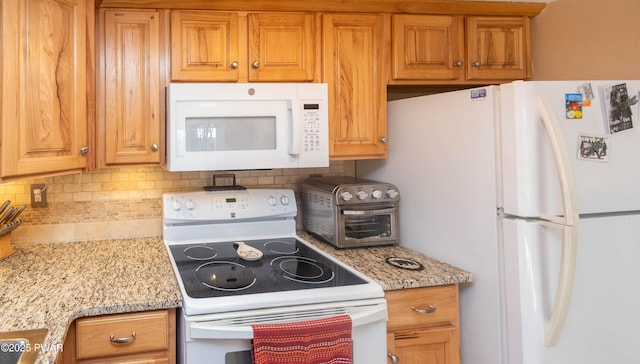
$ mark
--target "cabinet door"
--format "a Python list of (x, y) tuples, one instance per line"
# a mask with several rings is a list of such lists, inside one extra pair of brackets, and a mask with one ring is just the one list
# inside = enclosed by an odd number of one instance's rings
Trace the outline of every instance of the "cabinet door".
[(1, 168), (1, 177), (10, 179), (22, 176), (51, 174), (65, 172), (79, 172), (87, 166), (86, 150), (87, 146), (87, 121), (92, 119), (87, 113), (87, 47), (88, 31), (93, 35), (92, 29), (87, 27), (87, 11), (93, 11), (92, 5), (83, 0), (26, 0), (22, 1), (2, 1), (0, 14), (2, 65), (0, 80), (2, 137)]
[(530, 62), (529, 21), (527, 17), (467, 17), (467, 52), (468, 56), (467, 69), (467, 78), (471, 80), (488, 79), (501, 80), (530, 78)]
[(329, 95), (329, 138), (330, 158), (335, 159), (350, 159), (381, 158), (386, 156), (386, 85), (389, 79), (390, 25), (390, 18), (385, 15), (323, 14), (323, 79), (328, 85)]
[[(242, 60), (239, 59), (239, 20), (237, 14), (229, 13), (219, 13), (203, 11), (172, 11), (171, 16), (171, 79), (183, 81), (237, 81)], [(246, 64), (241, 65), (246, 69)]]
[(314, 80), (315, 68), (316, 33), (315, 18), (312, 14), (283, 14), (260, 13), (248, 15), (248, 45), (249, 81), (299, 81), (310, 81)]
[(103, 164), (109, 165), (122, 164), (160, 164), (160, 127), (162, 119), (160, 109), (161, 90), (160, 85), (160, 42), (159, 13), (155, 11), (109, 10), (104, 12), (104, 59), (104, 81), (101, 87), (104, 91), (103, 108), (98, 118), (100, 134), (98, 138), (99, 151), (104, 154)]
[(408, 331), (389, 333), (387, 339), (389, 363), (416, 364), (460, 364), (459, 355), (460, 346), (459, 339), (459, 330), (456, 328), (445, 328), (417, 331)]
[(393, 15), (392, 19), (393, 45), (392, 53), (393, 57), (393, 80), (456, 80), (464, 78), (464, 22), (461, 16), (402, 15)]

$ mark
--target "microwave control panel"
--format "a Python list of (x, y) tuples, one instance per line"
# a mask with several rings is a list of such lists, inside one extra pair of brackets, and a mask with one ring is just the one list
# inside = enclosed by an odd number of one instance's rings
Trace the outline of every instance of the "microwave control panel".
[(320, 121), (321, 123), (320, 106), (318, 103), (304, 103), (302, 110), (303, 136), (303, 152), (314, 152), (321, 151), (321, 138), (320, 136), (321, 130)]

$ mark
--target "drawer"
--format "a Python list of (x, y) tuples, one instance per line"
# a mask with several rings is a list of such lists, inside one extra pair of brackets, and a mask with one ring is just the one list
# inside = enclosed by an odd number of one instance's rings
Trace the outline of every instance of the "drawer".
[(449, 285), (428, 287), (396, 290), (385, 292), (385, 297), (387, 301), (389, 314), (388, 327), (388, 331), (409, 327), (415, 327), (434, 326), (448, 324), (459, 326), (458, 285)]
[[(149, 311), (136, 313), (118, 314), (83, 318), (76, 320), (76, 352), (77, 359), (86, 359), (169, 349), (169, 311)], [(121, 338), (122, 343), (113, 342)]]

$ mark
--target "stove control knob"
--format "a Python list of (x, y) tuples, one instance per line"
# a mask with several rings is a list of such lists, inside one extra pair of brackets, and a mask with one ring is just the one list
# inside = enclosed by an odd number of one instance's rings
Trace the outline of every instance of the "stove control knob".
[(389, 198), (394, 199), (399, 195), (398, 191), (397, 191), (393, 189), (390, 189), (386, 191), (386, 194)]
[(274, 196), (270, 196), (267, 201), (270, 206), (276, 206), (277, 204), (277, 200)]
[(196, 204), (193, 200), (189, 199), (186, 203), (185, 205), (188, 210), (194, 210), (196, 206)]
[(288, 196), (284, 195), (282, 197), (281, 195), (280, 201), (282, 205), (286, 205), (285, 206), (289, 204), (289, 200)]
[(369, 195), (366, 191), (362, 191), (362, 190), (356, 193), (357, 198), (360, 200), (364, 200), (368, 198), (369, 196)]
[(379, 199), (381, 198), (383, 194), (382, 191), (378, 190), (374, 190), (372, 193), (372, 197), (375, 199)]
[(178, 211), (182, 209), (182, 203), (180, 201), (176, 200), (174, 200), (172, 206), (173, 210)]
[(353, 196), (350, 192), (346, 191), (344, 192), (342, 192), (340, 196), (344, 201), (350, 201), (353, 197)]

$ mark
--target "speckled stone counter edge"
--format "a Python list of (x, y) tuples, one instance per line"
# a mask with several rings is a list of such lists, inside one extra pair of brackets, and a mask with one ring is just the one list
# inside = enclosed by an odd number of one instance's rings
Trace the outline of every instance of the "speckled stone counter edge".
[(0, 279), (3, 283), (3, 289), (0, 295), (0, 331), (15, 331), (47, 328), (48, 332), (43, 347), (56, 348), (49, 351), (41, 351), (35, 363), (55, 363), (69, 326), (76, 318), (89, 316), (180, 307), (183, 301), (161, 237), (68, 243), (15, 244), (15, 253), (0, 261)]

